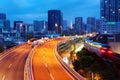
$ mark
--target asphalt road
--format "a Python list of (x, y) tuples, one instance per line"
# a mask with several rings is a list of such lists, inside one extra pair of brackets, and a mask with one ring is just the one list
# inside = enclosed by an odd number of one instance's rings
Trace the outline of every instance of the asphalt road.
[(34, 80), (73, 80), (73, 79), (66, 71), (60, 64), (57, 60), (55, 56), (55, 52), (54, 50), (56, 45), (60, 40), (59, 41), (55, 40), (53, 41), (52, 41), (45, 43), (41, 46), (40, 46), (35, 49), (32, 61), (33, 67), (33, 72)]
[(10, 50), (5, 53), (4, 52), (4, 56), (0, 55), (3, 57), (0, 57), (0, 80), (24, 80), (24, 67), (26, 59), (31, 49), (32, 48), (28, 45), (23, 45), (19, 47), (17, 47), (15, 48)]

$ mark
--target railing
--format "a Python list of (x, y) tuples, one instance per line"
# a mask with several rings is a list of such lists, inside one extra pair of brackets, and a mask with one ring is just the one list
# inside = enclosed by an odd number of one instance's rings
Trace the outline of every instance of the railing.
[(58, 60), (60, 63), (69, 73), (75, 80), (86, 80), (84, 77), (79, 74), (73, 69), (68, 66), (62, 59), (58, 53), (57, 50), (57, 46), (55, 50), (55, 55)]
[(32, 59), (34, 54), (34, 50), (36, 47), (36, 46), (31, 50), (30, 54), (29, 54), (25, 64), (24, 71), (24, 80), (34, 80), (32, 68)]

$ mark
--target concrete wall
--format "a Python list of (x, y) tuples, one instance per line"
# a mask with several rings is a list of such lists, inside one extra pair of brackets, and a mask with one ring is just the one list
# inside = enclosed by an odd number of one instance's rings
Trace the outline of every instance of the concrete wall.
[(113, 51), (114, 52), (120, 54), (120, 42), (111, 42), (109, 43)]

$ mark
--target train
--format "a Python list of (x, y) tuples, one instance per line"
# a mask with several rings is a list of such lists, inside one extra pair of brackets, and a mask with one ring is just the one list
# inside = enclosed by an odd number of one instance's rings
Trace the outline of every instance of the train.
[[(98, 57), (104, 57), (109, 55), (113, 55), (113, 52), (108, 42), (104, 40), (106, 39), (104, 38), (108, 39), (105, 37), (103, 37), (103, 36), (107, 36), (106, 35), (102, 35), (102, 36), (102, 39), (99, 39), (98, 41), (93, 39), (89, 40), (91, 39), (85, 38), (84, 41), (84, 48), (85, 48), (91, 52), (95, 53)], [(99, 36), (99, 38), (101, 38), (101, 36)], [(98, 37), (96, 37), (97, 40), (98, 38)], [(101, 41), (102, 41), (102, 42), (101, 43)]]

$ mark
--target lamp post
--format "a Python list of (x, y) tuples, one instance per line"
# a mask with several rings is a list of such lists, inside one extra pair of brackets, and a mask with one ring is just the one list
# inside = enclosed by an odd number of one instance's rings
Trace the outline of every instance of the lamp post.
[(55, 26), (57, 30), (56, 29), (56, 33), (58, 33), (58, 25), (59, 24), (55, 23)]
[[(59, 24), (55, 23), (55, 26), (57, 30), (56, 29), (56, 34), (58, 34), (58, 25)], [(57, 46), (58, 44), (58, 39), (57, 41)]]

